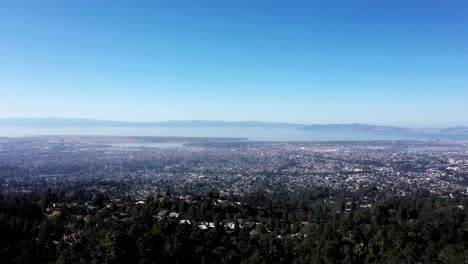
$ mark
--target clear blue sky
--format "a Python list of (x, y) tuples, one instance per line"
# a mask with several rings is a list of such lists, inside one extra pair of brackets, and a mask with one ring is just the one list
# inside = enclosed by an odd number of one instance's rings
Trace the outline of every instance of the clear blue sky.
[(250, 120), (309, 123), (348, 123), (353, 122), (402, 125), (451, 125), (468, 124), (468, 1), (399, 1), (271, 1), (219, 1), (86, 1), (42, 1), (4, 0), (0, 4), (0, 117), (71, 117), (139, 121), (204, 119), (209, 120)]

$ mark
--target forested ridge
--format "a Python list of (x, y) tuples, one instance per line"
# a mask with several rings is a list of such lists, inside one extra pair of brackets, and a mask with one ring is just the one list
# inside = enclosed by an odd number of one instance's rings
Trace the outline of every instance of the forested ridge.
[[(138, 200), (127, 197), (119, 199), (110, 199), (103, 193), (93, 194), (83, 190), (67, 191), (49, 190), (42, 194), (5, 194), (0, 196), (0, 231), (1, 263), (468, 263), (468, 219), (467, 214), (468, 198), (456, 194), (448, 197), (433, 196), (427, 193), (417, 193), (407, 197), (396, 196), (381, 198), (371, 204), (362, 204), (355, 194), (344, 194), (323, 189), (268, 193), (260, 191), (240, 197), (232, 195), (222, 196), (215, 192), (184, 195), (167, 192)], [(379, 197), (374, 191), (367, 194)]]

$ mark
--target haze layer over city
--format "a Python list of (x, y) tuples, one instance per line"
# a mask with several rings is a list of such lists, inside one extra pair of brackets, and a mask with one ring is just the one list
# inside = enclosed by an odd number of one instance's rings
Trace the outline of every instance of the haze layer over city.
[(46, 1), (3, 1), (0, 5), (0, 184), (0, 263), (414, 263), (468, 263), (468, 15), (468, 4), (463, 1), (307, 1)]

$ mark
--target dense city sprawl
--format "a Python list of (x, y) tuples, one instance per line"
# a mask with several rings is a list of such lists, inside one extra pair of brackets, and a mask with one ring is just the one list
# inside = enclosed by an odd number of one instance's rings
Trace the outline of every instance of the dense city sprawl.
[[(215, 189), (223, 194), (243, 194), (261, 188), (267, 191), (277, 188), (292, 190), (298, 187), (326, 187), (349, 191), (370, 187), (398, 194), (419, 190), (426, 190), (436, 194), (447, 195), (455, 191), (465, 192), (468, 185), (468, 142), (428, 141), (380, 141), (346, 142), (255, 142), (231, 139), (220, 139), (129, 137), (68, 137), (0, 138), (0, 180), (2, 192), (27, 192), (48, 187), (54, 188), (80, 184), (96, 191), (120, 194), (124, 193), (132, 197), (144, 198), (153, 193), (163, 191), (169, 187), (179, 192), (185, 192)], [(161, 147), (143, 147), (149, 142), (159, 142)], [(180, 147), (163, 147), (172, 142), (180, 142)], [(118, 142), (137, 142), (132, 145), (119, 146)]]

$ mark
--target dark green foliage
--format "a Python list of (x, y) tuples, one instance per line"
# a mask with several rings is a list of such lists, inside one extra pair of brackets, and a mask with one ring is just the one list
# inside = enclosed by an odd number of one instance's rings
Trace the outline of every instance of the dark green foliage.
[[(78, 191), (66, 195), (48, 190), (43, 195), (25, 194), (0, 196), (0, 263), (264, 263), (468, 263), (468, 198), (445, 199), (424, 194), (407, 197), (390, 197), (380, 200), (369, 207), (361, 208), (362, 201), (353, 194), (338, 194), (325, 189), (307, 191), (266, 193), (258, 192), (243, 197), (229, 196), (225, 198), (214, 192), (193, 195), (190, 201), (179, 199), (177, 193), (147, 197), (145, 204), (135, 204), (136, 201), (127, 197), (111, 202), (107, 196), (99, 193), (92, 195)], [(81, 239), (63, 241), (63, 235), (80, 231)], [(212, 226), (205, 230), (198, 228), (202, 222), (211, 222)], [(52, 203), (61, 208), (59, 213), (50, 213)], [(190, 220), (191, 224), (180, 223), (180, 219)]]

